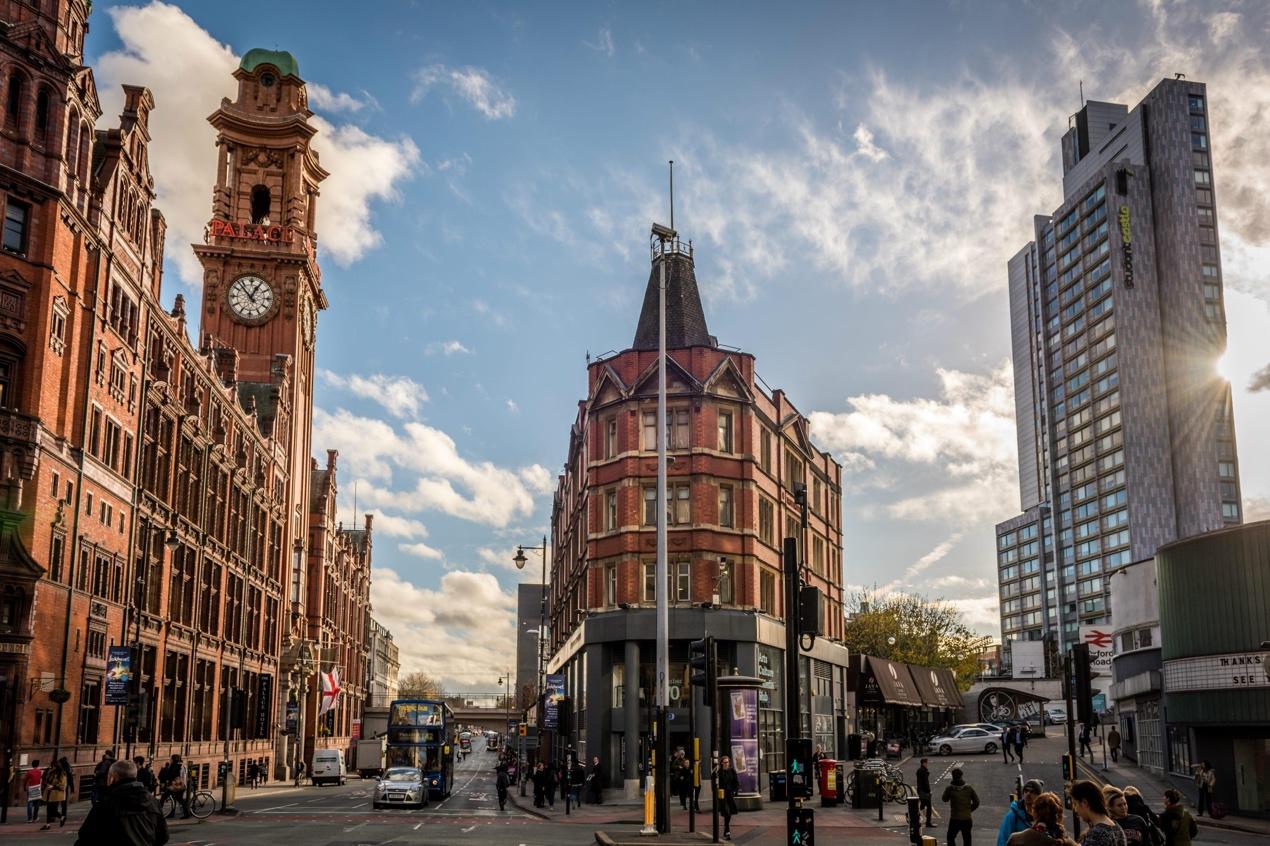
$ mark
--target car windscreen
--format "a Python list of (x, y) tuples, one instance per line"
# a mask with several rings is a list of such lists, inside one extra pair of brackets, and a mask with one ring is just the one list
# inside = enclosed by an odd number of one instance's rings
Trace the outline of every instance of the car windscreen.
[(384, 779), (388, 781), (397, 781), (406, 782), (419, 781), (421, 777), (419, 771), (414, 769), (390, 769), (384, 774)]

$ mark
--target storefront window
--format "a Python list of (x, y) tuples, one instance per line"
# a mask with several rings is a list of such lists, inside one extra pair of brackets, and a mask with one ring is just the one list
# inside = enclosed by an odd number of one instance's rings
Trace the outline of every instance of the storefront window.
[(1192, 776), (1192, 763), (1188, 729), (1184, 726), (1169, 725), (1167, 729), (1168, 733), (1169, 755), (1169, 768), (1171, 772), (1188, 777)]

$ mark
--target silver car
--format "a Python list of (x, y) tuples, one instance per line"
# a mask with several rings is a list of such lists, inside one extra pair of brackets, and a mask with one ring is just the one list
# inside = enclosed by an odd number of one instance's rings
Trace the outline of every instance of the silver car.
[(957, 753), (983, 753), (992, 754), (998, 751), (1000, 731), (990, 732), (980, 727), (967, 727), (952, 731), (949, 734), (935, 737), (929, 743), (927, 749), (945, 756)]
[(400, 806), (424, 807), (427, 803), (427, 792), (424, 786), (422, 773), (418, 768), (402, 767), (394, 767), (386, 770), (375, 786), (372, 804), (373, 808)]

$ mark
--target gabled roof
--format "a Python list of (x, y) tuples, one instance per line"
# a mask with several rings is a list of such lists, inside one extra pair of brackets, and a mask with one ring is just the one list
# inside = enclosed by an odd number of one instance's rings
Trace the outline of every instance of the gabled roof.
[(723, 358), (703, 383), (705, 391), (709, 393), (722, 393), (727, 391), (723, 387), (724, 383), (730, 383), (734, 389), (733, 393), (740, 399), (752, 402), (753, 394), (743, 375), (736, 366), (734, 360), (729, 356)]
[[(673, 355), (668, 352), (666, 356), (668, 364), (667, 369), (667, 376), (668, 390), (671, 389), (673, 379), (677, 376), (683, 381), (687, 383), (687, 387), (694, 392), (700, 392), (703, 386), (693, 375), (689, 370), (678, 363)], [(656, 392), (657, 362), (655, 356), (654, 359), (642, 373), (637, 377), (629, 393), (638, 395), (651, 381), (653, 386), (647, 390)]]

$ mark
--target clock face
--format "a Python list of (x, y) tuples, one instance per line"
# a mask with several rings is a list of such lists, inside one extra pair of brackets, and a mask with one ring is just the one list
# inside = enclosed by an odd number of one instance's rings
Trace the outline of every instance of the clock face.
[(238, 278), (229, 286), (227, 298), (231, 312), (240, 319), (249, 322), (259, 322), (266, 318), (273, 312), (276, 301), (274, 291), (264, 279), (253, 275), (246, 275)]

